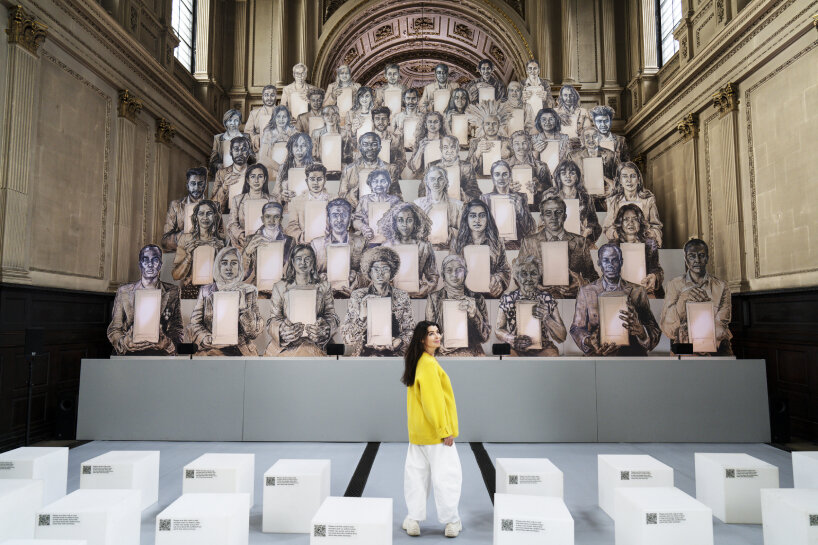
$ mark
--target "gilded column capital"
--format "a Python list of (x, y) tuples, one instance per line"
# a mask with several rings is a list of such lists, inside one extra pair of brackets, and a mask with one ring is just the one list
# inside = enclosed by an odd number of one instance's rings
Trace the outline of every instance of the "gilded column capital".
[(157, 126), (155, 137), (155, 142), (166, 144), (171, 144), (176, 134), (176, 128), (167, 120), (163, 117), (156, 118)]
[(698, 136), (699, 122), (698, 115), (694, 113), (690, 113), (682, 119), (677, 126), (677, 130), (682, 136), (685, 141), (694, 139)]
[(5, 30), (8, 37), (8, 43), (20, 45), (34, 55), (38, 56), (38, 50), (47, 36), (47, 26), (37, 21), (24, 10), (22, 6), (18, 5), (13, 7), (9, 11), (9, 27)]
[(713, 101), (713, 107), (718, 108), (720, 116), (721, 118), (733, 111), (737, 111), (740, 100), (739, 99), (737, 91), (732, 82), (728, 82), (725, 86), (716, 93), (712, 95)]
[(817, 13), (813, 15), (812, 16), (813, 25), (818, 31), (818, 13)]
[(132, 95), (129, 90), (119, 90), (118, 105), (118, 116), (123, 117), (135, 123), (137, 117), (141, 111), (143, 106), (141, 101)]

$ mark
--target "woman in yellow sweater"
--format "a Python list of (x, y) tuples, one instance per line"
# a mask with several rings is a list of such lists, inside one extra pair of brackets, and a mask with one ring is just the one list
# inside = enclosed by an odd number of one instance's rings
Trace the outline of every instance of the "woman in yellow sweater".
[(404, 488), (408, 514), (402, 526), (411, 537), (420, 535), (419, 522), (425, 520), (430, 479), (432, 484), (439, 521), (445, 524), (445, 537), (457, 537), (462, 528), (458, 507), (461, 490), (462, 474), (460, 462), (454, 441), (458, 434), (458, 422), (454, 396), (449, 378), (434, 356), (441, 343), (441, 336), (437, 323), (422, 320), (415, 327), (411, 341), (405, 354), (405, 369), (402, 381), (407, 387), (407, 415), (409, 442), (404, 475)]

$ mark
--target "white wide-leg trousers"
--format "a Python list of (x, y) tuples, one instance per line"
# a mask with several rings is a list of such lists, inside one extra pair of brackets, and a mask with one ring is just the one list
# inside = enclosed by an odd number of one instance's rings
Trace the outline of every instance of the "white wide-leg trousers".
[(404, 482), (405, 499), (408, 511), (408, 518), (418, 521), (426, 520), (426, 510), (430, 480), (434, 492), (434, 496), (439, 522), (444, 524), (459, 521), (458, 505), (461, 492), (462, 476), (461, 466), (456, 446), (447, 447), (442, 443), (431, 445), (421, 445), (409, 444), (405, 465)]

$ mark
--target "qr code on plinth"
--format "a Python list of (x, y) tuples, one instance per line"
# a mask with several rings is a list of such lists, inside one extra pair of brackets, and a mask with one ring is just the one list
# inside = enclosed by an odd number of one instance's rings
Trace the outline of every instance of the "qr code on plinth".
[(658, 521), (657, 513), (647, 513), (646, 516), (646, 524), (651, 525), (655, 525), (659, 522)]
[(501, 519), (501, 531), (513, 531), (513, 519)]
[(38, 515), (38, 526), (50, 526), (51, 523), (50, 514), (42, 514)]
[(185, 470), (185, 478), (188, 479), (193, 479), (195, 476), (195, 470)]
[(726, 478), (735, 478), (735, 469), (726, 469)]
[(509, 475), (509, 485), (515, 485), (519, 484), (519, 476), (517, 475)]
[(171, 519), (160, 519), (159, 522), (159, 531), (171, 531)]
[(629, 471), (621, 471), (620, 474), (620, 479), (621, 481), (625, 481), (629, 480)]
[(270, 476), (266, 477), (266, 486), (276, 486), (275, 477), (268, 477)]
[(818, 514), (810, 514), (809, 517), (809, 522), (811, 527), (818, 526)]
[(82, 466), (82, 474), (86, 475), (90, 475), (92, 473), (92, 469), (91, 466), (84, 465), (86, 466)]
[(314, 531), (313, 536), (316, 537), (325, 537), (327, 536), (327, 532), (326, 525), (314, 525)]

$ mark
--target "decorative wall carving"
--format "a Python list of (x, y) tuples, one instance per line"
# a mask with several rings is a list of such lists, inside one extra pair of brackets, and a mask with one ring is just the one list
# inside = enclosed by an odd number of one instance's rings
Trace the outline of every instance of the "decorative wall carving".
[(156, 119), (157, 126), (155, 136), (155, 141), (164, 144), (171, 144), (176, 134), (176, 128), (168, 121), (163, 116)]
[(142, 102), (131, 94), (129, 90), (126, 89), (119, 91), (117, 111), (119, 117), (123, 117), (134, 123), (142, 110), (143, 106)]
[(720, 117), (726, 116), (729, 112), (736, 111), (740, 102), (738, 96), (737, 91), (733, 83), (729, 82), (725, 86), (712, 96), (713, 100), (713, 107), (718, 108)]
[(17, 44), (23, 47), (36, 56), (39, 48), (44, 41), (47, 35), (47, 26), (37, 21), (31, 16), (19, 5), (9, 8), (9, 28), (5, 30), (10, 44)]
[(685, 141), (693, 139), (697, 137), (699, 125), (698, 119), (698, 115), (694, 113), (690, 113), (677, 125), (677, 129)]
[(474, 32), (468, 25), (461, 23), (455, 23), (453, 30), (454, 35), (464, 38), (470, 41), (474, 38)]
[(412, 24), (413, 30), (417, 32), (429, 31), (433, 31), (435, 26), (434, 21), (431, 17), (420, 16), (422, 17), (415, 18)]
[(378, 42), (382, 41), (387, 38), (393, 36), (394, 32), (392, 25), (384, 25), (378, 28), (378, 29), (375, 33), (375, 41)]

